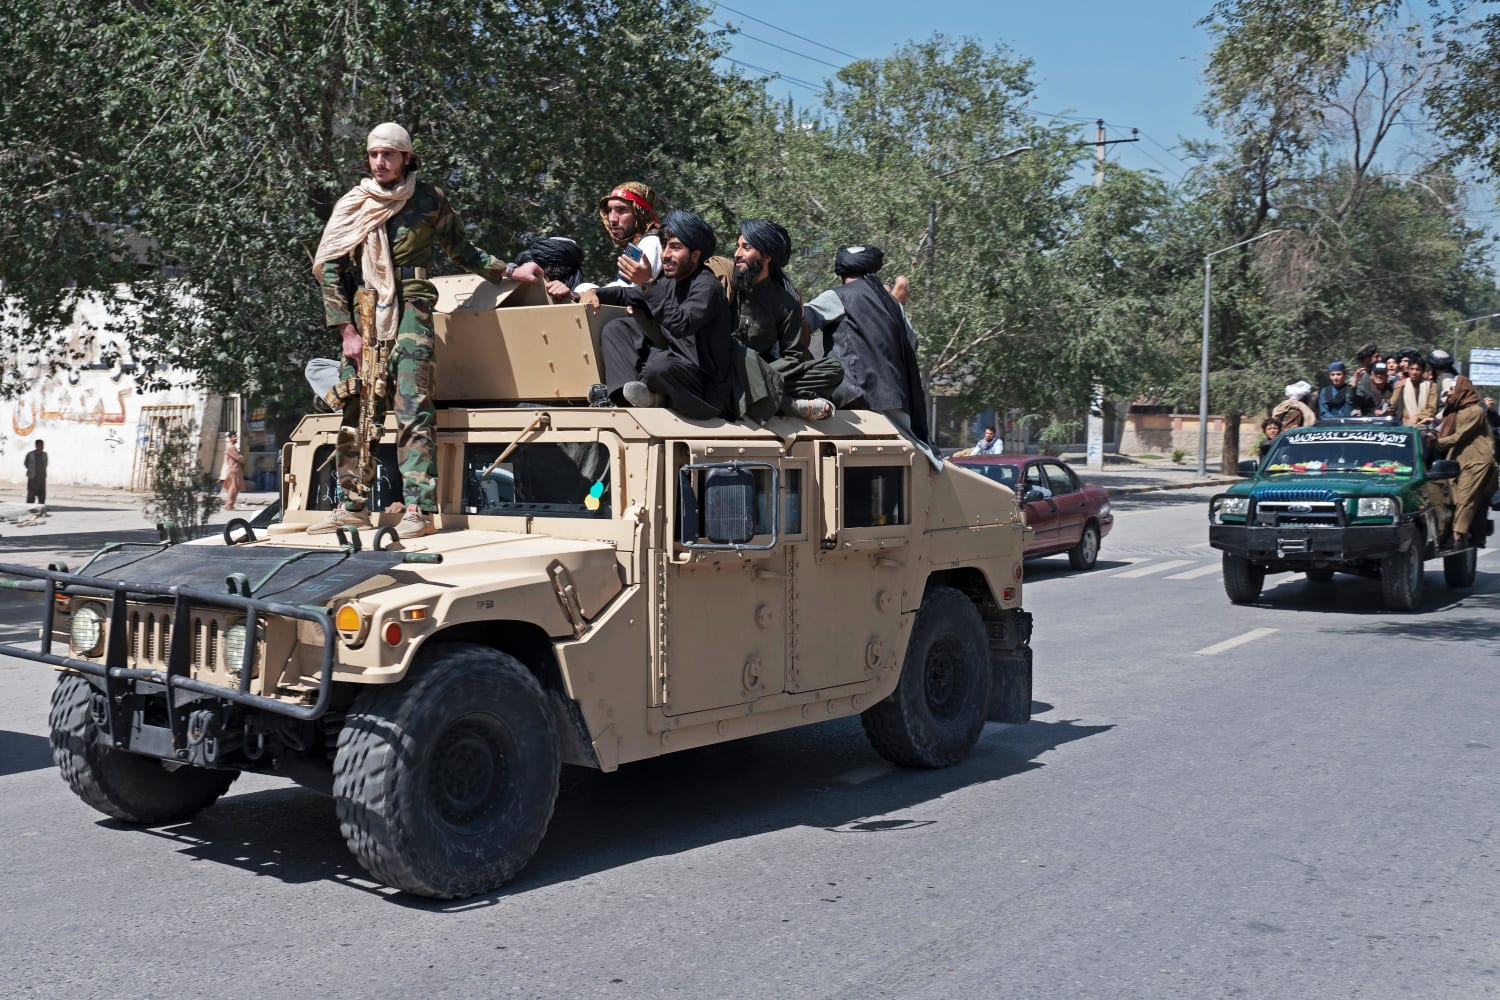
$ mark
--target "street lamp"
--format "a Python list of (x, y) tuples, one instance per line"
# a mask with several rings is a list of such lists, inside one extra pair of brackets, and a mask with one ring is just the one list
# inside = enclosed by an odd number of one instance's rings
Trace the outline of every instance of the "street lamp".
[(1485, 320), (1500, 317), (1500, 313), (1491, 314), (1464, 319), (1455, 323), (1452, 353), (1454, 360), (1457, 361), (1459, 350), (1458, 342), (1460, 329), (1464, 325), (1475, 323)]
[(1206, 475), (1208, 403), (1209, 353), (1211, 266), (1212, 257), (1281, 232), (1281, 229), (1273, 229), (1208, 254), (1205, 258), (1205, 266), (1200, 385), (1199, 436), (1197, 474), (1201, 477)]

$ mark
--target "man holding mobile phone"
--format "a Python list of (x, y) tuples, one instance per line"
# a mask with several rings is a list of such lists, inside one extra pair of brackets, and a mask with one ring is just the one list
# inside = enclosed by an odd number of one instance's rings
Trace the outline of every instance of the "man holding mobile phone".
[[(599, 200), (599, 215), (611, 240), (621, 251), (616, 263), (617, 277), (608, 286), (634, 285), (641, 288), (660, 275), (662, 254), (661, 226), (655, 211), (656, 194), (648, 185), (635, 181), (627, 181), (618, 185)], [(579, 293), (600, 286), (584, 282), (575, 289)]]

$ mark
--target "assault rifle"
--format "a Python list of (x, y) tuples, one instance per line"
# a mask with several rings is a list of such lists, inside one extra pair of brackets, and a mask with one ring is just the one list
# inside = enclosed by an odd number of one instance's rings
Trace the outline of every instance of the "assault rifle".
[(341, 463), (339, 483), (349, 502), (367, 506), (378, 466), (376, 450), (383, 432), (385, 400), (388, 390), (389, 346), (378, 341), (375, 328), (376, 295), (373, 290), (363, 288), (351, 289), (346, 285), (352, 316), (363, 343), (355, 376), (340, 380), (324, 399), (330, 407), (343, 413), (335, 455), (356, 460), (351, 463)]

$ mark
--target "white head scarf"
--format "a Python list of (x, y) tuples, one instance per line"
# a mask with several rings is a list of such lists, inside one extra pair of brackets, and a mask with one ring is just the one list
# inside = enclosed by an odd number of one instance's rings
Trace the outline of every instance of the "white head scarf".
[(1290, 400), (1301, 400), (1310, 394), (1312, 390), (1312, 386), (1304, 380), (1287, 385), (1284, 390), (1286, 398)]
[(367, 151), (379, 148), (392, 149), (412, 154), (414, 150), (409, 134), (405, 128), (394, 122), (387, 122), (378, 125), (368, 134), (366, 147)]

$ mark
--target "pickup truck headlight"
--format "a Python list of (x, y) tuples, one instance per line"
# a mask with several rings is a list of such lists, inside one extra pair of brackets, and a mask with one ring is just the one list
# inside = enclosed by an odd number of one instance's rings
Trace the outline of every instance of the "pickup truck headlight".
[(1362, 497), (1357, 500), (1356, 517), (1396, 517), (1400, 512), (1400, 506), (1396, 498), (1390, 497)]
[(1210, 523), (1222, 523), (1225, 515), (1243, 517), (1248, 514), (1249, 498), (1241, 496), (1218, 497), (1211, 502), (1210, 515)]

